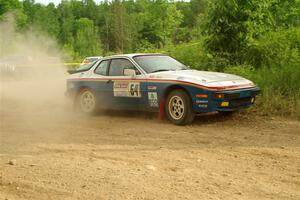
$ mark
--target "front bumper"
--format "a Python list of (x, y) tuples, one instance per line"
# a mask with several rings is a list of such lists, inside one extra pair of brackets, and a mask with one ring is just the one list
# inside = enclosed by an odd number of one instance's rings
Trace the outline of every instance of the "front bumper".
[[(194, 102), (194, 110), (198, 112), (204, 112), (225, 111), (234, 111), (244, 109), (252, 106), (255, 105), (256, 96), (260, 93), (260, 89), (257, 87), (253, 87), (251, 88), (247, 88), (243, 89), (235, 90), (212, 91), (208, 96), (209, 96), (206, 100), (202, 99), (196, 99)], [(215, 97), (221, 94), (223, 98), (217, 98)]]
[[(215, 100), (217, 105), (217, 111), (231, 111), (238, 110), (242, 109), (247, 108), (254, 105), (255, 104), (256, 96), (260, 93), (260, 89), (257, 87), (250, 89), (240, 90), (234, 91), (236, 90), (231, 91), (221, 92), (224, 94), (224, 98)], [(224, 102), (229, 102), (226, 104), (224, 104)]]

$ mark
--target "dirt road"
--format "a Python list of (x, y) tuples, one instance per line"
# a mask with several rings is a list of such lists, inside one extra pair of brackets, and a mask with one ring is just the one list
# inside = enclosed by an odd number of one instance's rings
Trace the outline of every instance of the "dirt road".
[[(86, 199), (109, 200), (134, 199), (168, 199), (172, 200), (181, 199), (291, 199), (300, 200), (300, 122), (277, 118), (251, 117), (241, 114), (226, 118), (217, 115), (201, 116), (190, 126), (176, 126), (164, 121), (157, 120), (155, 116), (143, 113), (105, 113), (92, 117), (87, 117), (74, 113), (68, 102), (55, 97), (52, 90), (43, 87), (44, 94), (38, 90), (28, 91), (29, 85), (23, 84), (18, 84), (18, 91), (13, 83), (2, 83), (0, 113), (1, 124), (0, 129), (0, 200), (39, 199)], [(49, 101), (45, 101), (45, 91), (54, 98)], [(38, 97), (41, 101), (34, 101)]]

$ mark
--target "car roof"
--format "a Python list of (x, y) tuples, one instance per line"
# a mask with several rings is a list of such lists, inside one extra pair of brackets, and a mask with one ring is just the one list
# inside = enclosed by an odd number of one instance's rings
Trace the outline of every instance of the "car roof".
[(83, 59), (87, 59), (95, 58), (99, 59), (104, 57), (101, 56), (89, 56), (91, 57), (86, 57)]
[(104, 59), (110, 58), (114, 58), (125, 57), (132, 58), (136, 56), (141, 56), (156, 55), (164, 55), (166, 54), (158, 53), (135, 53), (133, 54), (125, 54), (113, 55), (104, 57)]

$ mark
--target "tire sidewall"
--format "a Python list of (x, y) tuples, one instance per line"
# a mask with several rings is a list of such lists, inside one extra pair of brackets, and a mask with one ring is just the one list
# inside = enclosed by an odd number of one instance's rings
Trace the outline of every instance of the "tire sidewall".
[[(193, 120), (195, 115), (193, 110), (192, 109), (192, 102), (190, 96), (183, 90), (178, 89), (170, 92), (167, 97), (165, 105), (165, 112), (168, 119), (168, 120), (177, 125), (183, 125), (191, 123)], [(184, 111), (183, 116), (179, 119), (174, 119), (170, 113), (169, 109), (169, 105), (170, 101), (173, 96), (177, 96), (181, 98), (183, 100), (184, 106)]]
[[(80, 111), (81, 113), (89, 115), (93, 115), (96, 114), (98, 109), (96, 108), (98, 107), (97, 104), (97, 99), (95, 93), (90, 89), (86, 88), (81, 90), (80, 91), (77, 96), (75, 101), (76, 109)], [(93, 109), (91, 111), (87, 112), (82, 109), (81, 104), (81, 100), (82, 96), (86, 91), (87, 93), (87, 91), (91, 93), (94, 97), (95, 105)]]

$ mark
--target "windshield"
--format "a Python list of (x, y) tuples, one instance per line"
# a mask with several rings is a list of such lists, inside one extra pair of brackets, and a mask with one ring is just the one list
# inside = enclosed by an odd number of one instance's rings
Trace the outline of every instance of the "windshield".
[(140, 56), (135, 56), (133, 59), (148, 73), (152, 73), (162, 71), (168, 71), (183, 70), (187, 69), (187, 67), (181, 63), (174, 59), (168, 56), (162, 55), (144, 55)]

